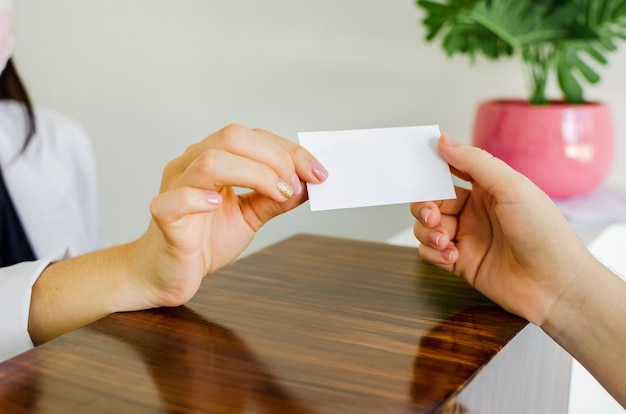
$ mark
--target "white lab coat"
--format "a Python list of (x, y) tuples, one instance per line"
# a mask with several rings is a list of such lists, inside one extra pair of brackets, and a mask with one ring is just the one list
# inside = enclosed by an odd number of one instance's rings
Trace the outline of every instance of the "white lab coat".
[(37, 260), (0, 269), (0, 362), (33, 346), (27, 331), (31, 289), (40, 274), (50, 262), (73, 256), (103, 247), (104, 243), (99, 202), (95, 158), (88, 137), (76, 123), (52, 111), (41, 109), (36, 109), (37, 132), (23, 153), (22, 149), (26, 131), (23, 109), (19, 104), (9, 101), (0, 101), (0, 164), (8, 190)]

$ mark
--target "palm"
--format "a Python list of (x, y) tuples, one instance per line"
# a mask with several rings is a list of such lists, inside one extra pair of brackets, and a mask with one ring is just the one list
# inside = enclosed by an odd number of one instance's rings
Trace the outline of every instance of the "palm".
[[(457, 233), (455, 238), (457, 247), (459, 251), (459, 260), (456, 264), (454, 271), (468, 281), (471, 285), (475, 286), (478, 279), (488, 275), (485, 268), (488, 264), (494, 262), (493, 258), (500, 257), (503, 249), (502, 236), (499, 230), (499, 225), (490, 206), (495, 202), (490, 196), (477, 187), (470, 195), (466, 205), (459, 217)], [(489, 222), (491, 226), (484, 226), (484, 222)]]
[(153, 297), (148, 300), (156, 306), (176, 306), (189, 300), (196, 292), (204, 276), (222, 267), (232, 261), (244, 250), (256, 232), (245, 220), (240, 199), (229, 186), (220, 191), (224, 199), (222, 206), (213, 212), (186, 215), (173, 222), (153, 222), (149, 231), (161, 233), (154, 239), (160, 239), (163, 245), (157, 250), (168, 253), (156, 256), (154, 264), (157, 278), (149, 283), (156, 287), (152, 292)]
[(246, 221), (239, 197), (229, 186), (221, 191), (224, 200), (222, 206), (215, 212), (187, 215), (164, 231), (171, 247), (175, 260), (185, 260), (196, 277), (202, 277), (220, 268), (234, 260), (246, 247), (253, 238), (255, 231)]
[[(459, 250), (459, 258), (453, 270), (481, 292), (513, 313), (520, 314), (527, 305), (528, 298), (535, 297), (555, 268), (562, 267), (571, 259), (561, 253), (559, 247), (564, 241), (550, 240), (553, 235), (549, 232), (540, 232), (544, 228), (548, 228), (561, 218), (557, 209), (551, 207), (546, 196), (546, 208), (542, 210), (529, 203), (515, 200), (499, 201), (477, 185), (470, 194), (464, 209), (459, 216), (456, 245)], [(521, 194), (519, 199), (532, 198), (527, 194)], [(575, 234), (569, 241), (575, 243)], [(540, 210), (542, 215), (532, 214)], [(521, 187), (519, 193), (523, 193), (525, 188)], [(533, 239), (536, 243), (527, 243)], [(538, 197), (538, 192), (532, 197)], [(534, 198), (537, 202), (541, 199)]]
[(255, 233), (258, 229), (254, 228), (245, 219), (247, 213), (243, 210), (249, 207), (241, 203), (241, 199), (230, 187), (222, 191), (224, 199), (222, 207), (213, 213), (207, 213), (202, 226), (198, 230), (196, 245), (202, 245), (203, 263), (203, 274), (208, 274), (222, 267), (231, 262), (246, 248), (253, 238)]
[(240, 195), (235, 194), (232, 187), (226, 186), (219, 190), (223, 198), (222, 206), (213, 212), (185, 215), (175, 222), (169, 223), (161, 223), (159, 227), (165, 245), (165, 249), (170, 254), (159, 256), (160, 292), (176, 292), (175, 297), (156, 298), (160, 306), (186, 302), (196, 292), (203, 277), (232, 262), (250, 243), (258, 229), (268, 220), (299, 205), (306, 200), (306, 192), (283, 203), (278, 203), (255, 191)]

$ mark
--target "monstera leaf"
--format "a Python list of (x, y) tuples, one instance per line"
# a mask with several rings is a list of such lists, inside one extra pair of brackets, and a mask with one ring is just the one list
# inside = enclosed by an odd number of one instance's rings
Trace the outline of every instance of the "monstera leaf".
[(559, 42), (559, 46), (555, 53), (555, 64), (559, 85), (568, 101), (574, 103), (584, 103), (583, 87), (580, 81), (581, 77), (589, 83), (597, 83), (600, 79), (599, 75), (588, 62), (592, 61), (603, 66), (608, 63), (606, 53), (617, 50), (616, 40), (626, 40), (626, 1), (606, 0), (584, 1), (579, 0), (572, 2), (580, 8), (576, 20), (569, 25), (570, 33), (569, 37)]
[(426, 41), (432, 41), (439, 36), (443, 37), (442, 46), (448, 55), (467, 54), (473, 62), (478, 54), (493, 59), (518, 55), (526, 67), (529, 77), (530, 93), (529, 99), (532, 103), (541, 104), (548, 102), (545, 92), (549, 74), (554, 71), (565, 100), (572, 103), (585, 102), (581, 80), (591, 83), (599, 82), (600, 77), (590, 62), (604, 66), (607, 62), (606, 54), (617, 49), (616, 42), (626, 39), (626, 0), (468, 0), (418, 0), (416, 4), (426, 12), (423, 23), (427, 29)]

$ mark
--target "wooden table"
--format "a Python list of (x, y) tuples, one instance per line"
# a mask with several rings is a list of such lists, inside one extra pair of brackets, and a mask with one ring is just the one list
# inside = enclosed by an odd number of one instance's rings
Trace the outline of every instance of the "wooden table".
[(0, 412), (12, 413), (316, 413), (485, 413), (489, 412), (564, 413), (567, 409), (570, 358), (538, 329), (494, 305), (457, 278), (420, 260), (414, 248), (310, 235), (298, 235), (246, 257), (207, 278), (198, 293), (187, 306), (113, 315), (0, 364)]

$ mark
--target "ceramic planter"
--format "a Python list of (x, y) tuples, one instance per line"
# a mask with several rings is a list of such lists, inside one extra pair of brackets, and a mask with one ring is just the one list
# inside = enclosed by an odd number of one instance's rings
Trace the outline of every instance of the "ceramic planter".
[(599, 186), (609, 173), (613, 158), (614, 140), (610, 110), (606, 105), (599, 103), (573, 105), (561, 102), (553, 102), (549, 105), (541, 106), (533, 106), (522, 100), (492, 100), (481, 103), (478, 107), (474, 123), (473, 144), (486, 150), (529, 178), (551, 197), (557, 199), (570, 197), (588, 192)]

